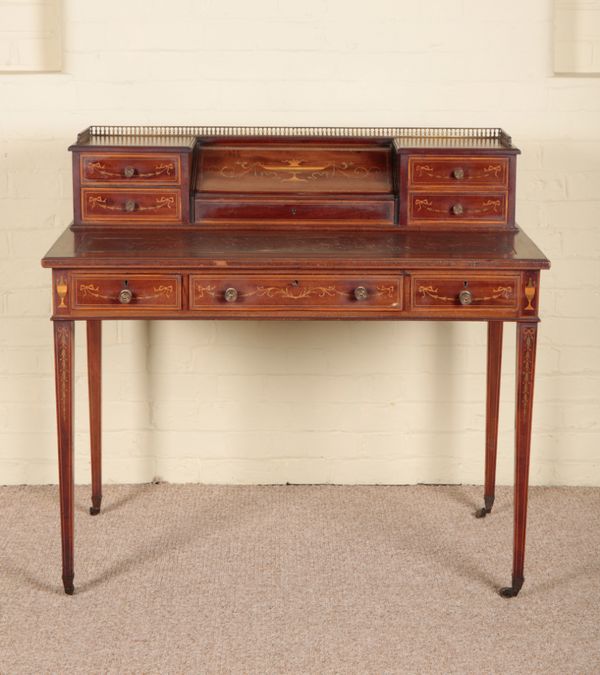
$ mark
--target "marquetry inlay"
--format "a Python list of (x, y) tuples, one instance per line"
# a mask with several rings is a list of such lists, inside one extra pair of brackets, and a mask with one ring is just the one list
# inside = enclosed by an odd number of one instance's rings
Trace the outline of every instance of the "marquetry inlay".
[(56, 291), (59, 298), (60, 302), (58, 306), (58, 309), (67, 308), (65, 301), (68, 291), (68, 285), (64, 277), (61, 276), (58, 280), (56, 284)]
[[(500, 286), (491, 290), (491, 294), (483, 297), (474, 297), (473, 302), (483, 302), (495, 300), (500, 298), (509, 299), (512, 295), (514, 289), (510, 286)], [(422, 285), (418, 287), (418, 292), (424, 297), (428, 296), (434, 299), (446, 302), (457, 303), (457, 296), (447, 296), (441, 295), (438, 288), (436, 288), (432, 285), (426, 286)]]
[(528, 409), (533, 387), (534, 363), (534, 355), (536, 336), (536, 328), (531, 327), (523, 328), (523, 351), (521, 375), (522, 393), (522, 407), (524, 414)]
[(533, 277), (529, 277), (528, 282), (524, 289), (525, 296), (528, 304), (524, 307), (525, 311), (534, 311), (534, 307), (532, 303), (534, 298), (536, 294), (536, 289), (535, 284), (532, 278)]

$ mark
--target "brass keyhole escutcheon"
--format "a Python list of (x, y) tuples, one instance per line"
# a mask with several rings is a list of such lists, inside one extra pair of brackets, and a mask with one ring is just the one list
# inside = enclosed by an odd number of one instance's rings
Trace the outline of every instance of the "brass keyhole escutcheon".
[(454, 179), (459, 180), (463, 180), (465, 175), (464, 173), (464, 169), (462, 167), (458, 167), (453, 170), (452, 175)]
[(125, 203), (125, 211), (128, 212), (133, 212), (136, 208), (136, 204), (134, 200), (127, 200)]
[(134, 167), (128, 166), (126, 166), (123, 171), (124, 175), (126, 178), (130, 178), (134, 176), (135, 175), (135, 171)]

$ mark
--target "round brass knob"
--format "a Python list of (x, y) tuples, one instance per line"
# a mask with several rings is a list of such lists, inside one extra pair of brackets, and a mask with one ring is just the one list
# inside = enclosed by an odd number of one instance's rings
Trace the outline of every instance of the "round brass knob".
[(354, 292), (354, 296), (357, 301), (362, 301), (367, 299), (368, 297), (368, 290), (363, 286), (359, 286), (355, 288)]
[(473, 299), (472, 294), (469, 290), (461, 290), (458, 296), (459, 303), (464, 306), (472, 304)]
[(127, 288), (125, 288), (120, 291), (118, 298), (120, 303), (123, 304), (129, 304), (133, 298), (133, 294), (131, 290)]
[(225, 290), (224, 295), (226, 302), (235, 302), (238, 298), (239, 294), (236, 288), (230, 287)]
[(464, 211), (462, 204), (458, 203), (452, 206), (452, 213), (457, 216), (463, 215)]
[(458, 167), (453, 170), (452, 175), (454, 179), (459, 180), (463, 180), (464, 178), (464, 169), (460, 167)]
[(123, 171), (124, 175), (126, 178), (130, 178), (134, 176), (135, 172), (135, 171), (134, 167), (128, 166), (126, 166)]
[(125, 203), (125, 211), (129, 212), (133, 212), (136, 208), (136, 204), (134, 200), (127, 200)]

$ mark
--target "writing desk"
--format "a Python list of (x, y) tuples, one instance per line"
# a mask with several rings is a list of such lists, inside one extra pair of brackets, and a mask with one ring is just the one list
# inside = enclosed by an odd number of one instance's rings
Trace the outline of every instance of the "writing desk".
[(74, 321), (86, 321), (91, 436), (92, 516), (101, 509), (101, 326), (104, 319), (240, 319), (451, 320), (488, 322), (488, 355), (484, 505), (477, 515), (490, 514), (494, 500), (503, 323), (514, 322), (517, 330), (516, 375), (514, 538), (512, 584), (499, 592), (505, 597), (516, 596), (523, 584), (532, 406), (538, 318), (540, 270), (550, 267), (547, 258), (514, 222), (515, 159), (518, 151), (502, 130), (309, 129), (133, 128), (93, 127), (82, 133), (74, 147), (74, 223), (62, 234), (41, 262), (52, 271), (63, 576), (65, 593), (74, 593), (73, 488), (73, 381)]

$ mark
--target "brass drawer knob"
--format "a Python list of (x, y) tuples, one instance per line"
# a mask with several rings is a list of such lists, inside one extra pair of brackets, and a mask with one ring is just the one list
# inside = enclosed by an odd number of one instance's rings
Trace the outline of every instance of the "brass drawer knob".
[(368, 297), (368, 290), (363, 286), (359, 286), (355, 288), (354, 292), (354, 296), (357, 301), (362, 301), (367, 299)]
[(464, 306), (466, 306), (472, 304), (473, 298), (472, 293), (468, 290), (461, 290), (458, 296), (459, 303)]
[(452, 175), (454, 179), (459, 180), (463, 180), (464, 178), (464, 169), (460, 167), (458, 167), (453, 170)]
[(224, 293), (224, 297), (226, 302), (234, 302), (238, 300), (239, 294), (236, 288), (231, 287), (226, 289)]
[(452, 206), (452, 213), (457, 216), (463, 215), (464, 211), (463, 207), (461, 203), (457, 203)]
[(133, 212), (136, 208), (136, 204), (134, 200), (127, 200), (125, 203), (125, 211), (129, 212)]
[(119, 294), (118, 299), (121, 304), (128, 304), (132, 301), (133, 295), (132, 291), (127, 288), (125, 288), (121, 290)]
[(126, 166), (123, 171), (124, 175), (126, 178), (130, 178), (134, 176), (135, 175), (135, 171), (134, 167), (128, 166)]

